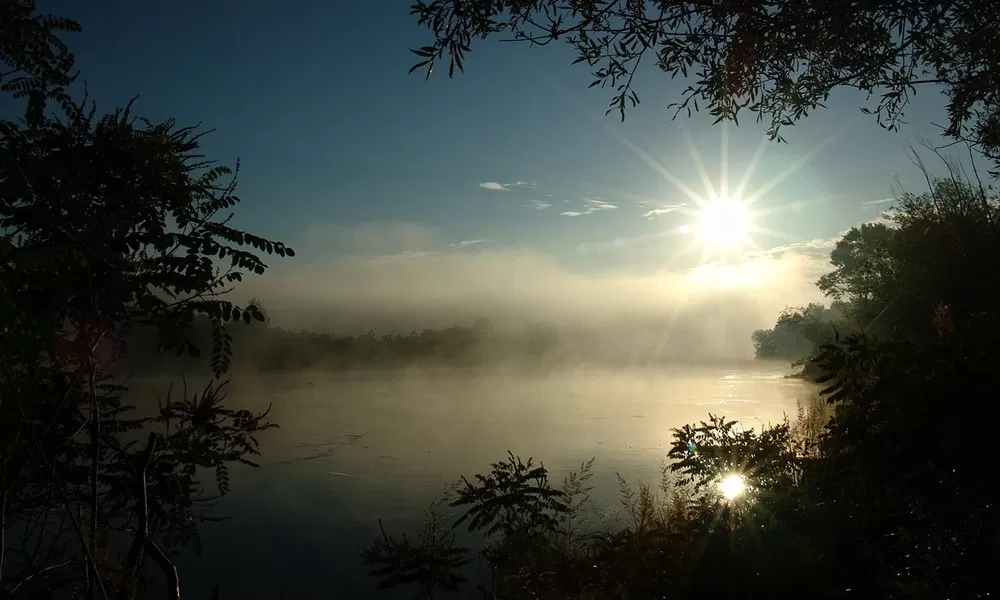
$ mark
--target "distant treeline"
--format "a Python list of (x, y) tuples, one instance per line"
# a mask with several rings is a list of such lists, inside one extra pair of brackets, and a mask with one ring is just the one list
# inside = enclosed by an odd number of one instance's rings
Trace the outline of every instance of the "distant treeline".
[(849, 313), (842, 302), (834, 301), (830, 307), (817, 303), (811, 303), (804, 307), (788, 307), (779, 315), (773, 328), (756, 330), (751, 335), (756, 358), (785, 360), (796, 366), (803, 365), (817, 350), (822, 343), (835, 339), (838, 333), (842, 335), (857, 330), (845, 316)]
[[(407, 334), (379, 334), (374, 329), (355, 336), (290, 330), (271, 326), (267, 323), (235, 324), (229, 326), (228, 331), (232, 338), (234, 371), (272, 372), (315, 368), (338, 370), (371, 367), (442, 366), (474, 366), (498, 362), (528, 365), (543, 365), (570, 358), (565, 353), (557, 352), (559, 339), (555, 329), (540, 325), (520, 332), (504, 333), (496, 331), (487, 319), (481, 319), (471, 326), (454, 326), (441, 329), (414, 330)], [(128, 334), (127, 349), (120, 362), (125, 371), (135, 374), (204, 368), (204, 363), (188, 353), (177, 355), (156, 351), (155, 330), (137, 328)], [(209, 320), (205, 319), (194, 323), (189, 337), (197, 349), (210, 348), (212, 340), (212, 329)]]

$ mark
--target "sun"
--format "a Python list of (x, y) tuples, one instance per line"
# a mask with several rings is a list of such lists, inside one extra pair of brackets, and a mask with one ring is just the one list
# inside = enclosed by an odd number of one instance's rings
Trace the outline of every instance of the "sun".
[(704, 244), (713, 249), (726, 250), (738, 249), (750, 241), (750, 235), (753, 225), (748, 204), (736, 198), (726, 197), (720, 197), (700, 207), (696, 216), (697, 221), (695, 227), (697, 234)]
[(730, 473), (721, 480), (719, 484), (719, 491), (727, 501), (732, 501), (743, 495), (746, 490), (746, 483), (743, 477), (736, 473)]

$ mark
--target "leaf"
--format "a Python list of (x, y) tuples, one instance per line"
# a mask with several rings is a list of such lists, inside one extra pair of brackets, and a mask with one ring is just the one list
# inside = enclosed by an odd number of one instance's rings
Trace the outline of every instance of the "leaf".
[(433, 62), (429, 59), (424, 61), (419, 62), (412, 65), (408, 71), (408, 74), (411, 74), (418, 69), (427, 65)]

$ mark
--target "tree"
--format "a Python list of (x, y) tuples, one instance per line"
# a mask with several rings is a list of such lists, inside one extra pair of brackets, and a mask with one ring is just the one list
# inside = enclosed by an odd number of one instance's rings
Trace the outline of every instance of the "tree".
[(415, 0), (410, 12), (434, 34), (431, 43), (413, 51), (420, 59), (411, 70), (426, 69), (427, 77), (438, 64), (447, 62), (449, 77), (461, 69), (474, 40), (495, 37), (544, 46), (561, 39), (576, 51), (576, 62), (590, 65), (596, 86), (614, 90), (609, 112), (617, 111), (623, 120), (627, 109), (640, 102), (633, 83), (640, 64), (651, 61), (670, 78), (681, 77), (689, 84), (672, 106), (677, 114), (705, 108), (718, 120), (737, 120), (744, 109), (767, 123), (771, 139), (781, 139), (780, 129), (821, 108), (835, 89), (848, 87), (879, 98), (873, 112), (882, 126), (896, 128), (917, 85), (939, 84), (948, 100), (947, 136), (968, 141), (996, 162), (1000, 159), (1000, 60), (994, 50), (1000, 42), (1000, 25), (989, 17), (991, 4), (985, 0), (897, 0), (886, 2), (798, 2), (787, 0), (689, 3), (673, 0)]
[(964, 182), (953, 177), (930, 179), (930, 189), (922, 194), (902, 193), (887, 223), (865, 224), (851, 229), (838, 241), (830, 256), (834, 270), (819, 278), (817, 285), (827, 296), (842, 304), (849, 320), (869, 333), (877, 334), (895, 330), (902, 335), (924, 337), (930, 334), (934, 314), (964, 315), (968, 318), (992, 312), (990, 278), (983, 275), (996, 267), (1000, 228), (1000, 210), (995, 194), (985, 188)]
[(26, 100), (26, 117), (32, 123), (41, 119), (46, 102), (55, 98), (66, 109), (72, 102), (67, 88), (75, 81), (77, 74), (74, 70), (75, 60), (65, 43), (60, 39), (59, 34), (80, 31), (80, 25), (72, 20), (47, 14), (36, 14), (36, 2), (32, 0), (7, 0), (0, 5), (0, 93), (10, 93), (14, 98)]
[(894, 230), (884, 223), (866, 223), (851, 229), (841, 237), (830, 254), (830, 262), (834, 267), (833, 271), (819, 278), (816, 285), (825, 295), (849, 307), (849, 317), (866, 327), (893, 298), (895, 273)]
[[(253, 251), (293, 257), (290, 247), (229, 227), (230, 211), (237, 203), (235, 171), (204, 161), (199, 153), (201, 131), (169, 121), (156, 123), (134, 117), (131, 105), (96, 119), (91, 103), (67, 100), (73, 58), (55, 34), (80, 29), (74, 22), (34, 14), (34, 2), (5, 2), (0, 9), (0, 57), (6, 66), (2, 89), (25, 101), (24, 119), (0, 121), (0, 308), (3, 343), (0, 352), (0, 521), (4, 534), (0, 548), (0, 595), (35, 597), (136, 597), (146, 556), (158, 563), (175, 598), (181, 588), (169, 554), (197, 540), (197, 525), (214, 499), (228, 492), (228, 466), (235, 462), (255, 466), (256, 434), (272, 426), (265, 415), (225, 407), (224, 380), (232, 353), (226, 322), (264, 320), (257, 306), (236, 307), (224, 297), (247, 273), (262, 274), (268, 265)], [(110, 377), (115, 360), (129, 349), (122, 344), (132, 326), (154, 327), (159, 350), (202, 354), (186, 333), (196, 318), (209, 318), (214, 326), (211, 362), (216, 379), (196, 394), (168, 395), (155, 409), (138, 412), (123, 399), (127, 389)], [(199, 482), (205, 470), (215, 471), (215, 494)], [(45, 117), (45, 104), (54, 97), (62, 108)], [(123, 561), (115, 556), (122, 545), (130, 549)]]
[(751, 337), (755, 347), (755, 357), (760, 358), (778, 358), (788, 360), (795, 364), (801, 363), (810, 357), (821, 344), (836, 337), (838, 326), (843, 327), (843, 315), (839, 308), (829, 308), (817, 303), (811, 303), (805, 307), (787, 308), (781, 313), (772, 329), (754, 331)]
[[(997, 194), (952, 176), (931, 181), (929, 192), (902, 195), (892, 219), (895, 226), (886, 257), (889, 280), (859, 277), (857, 291), (891, 298), (880, 311), (879, 325), (822, 346), (815, 362), (825, 394), (836, 410), (820, 445), (827, 475), (820, 492), (844, 510), (843, 541), (870, 569), (873, 584), (907, 597), (976, 597), (996, 586), (987, 566), (1000, 558), (999, 514), (981, 474), (991, 468), (992, 445), (978, 429), (992, 427), (998, 417), (993, 400), (1000, 382), (995, 371), (1000, 324), (991, 283), (1000, 246)], [(947, 431), (962, 432), (958, 448), (948, 439)]]

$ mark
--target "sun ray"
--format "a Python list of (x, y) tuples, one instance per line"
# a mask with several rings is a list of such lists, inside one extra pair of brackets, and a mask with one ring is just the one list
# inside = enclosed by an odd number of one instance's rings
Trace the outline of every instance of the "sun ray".
[(720, 193), (716, 191), (712, 183), (710, 174), (708, 173), (700, 154), (695, 146), (691, 137), (686, 127), (681, 123), (682, 136), (688, 149), (704, 188), (707, 192), (710, 199), (719, 197)]
[(704, 204), (704, 200), (702, 196), (654, 159), (643, 149), (633, 142), (621, 132), (616, 129), (611, 128), (608, 124), (601, 121), (602, 125), (606, 127), (618, 141), (627, 147), (639, 158), (652, 168), (666, 180), (686, 196), (690, 200), (698, 205)]
[(751, 158), (751, 160), (733, 193), (737, 197), (742, 197), (756, 169), (759, 162), (763, 156), (768, 145), (769, 141), (765, 134), (761, 139)]
[[(689, 205), (674, 212), (691, 218), (689, 222), (662, 232), (659, 237), (685, 236), (690, 238), (673, 252), (667, 263), (672, 265), (700, 248), (697, 264), (706, 264), (708, 260), (726, 260), (733, 255), (745, 258), (748, 251), (762, 247), (755, 236), (763, 236), (794, 239), (781, 231), (762, 226), (754, 221), (760, 218), (802, 206), (801, 202), (759, 208), (755, 206), (781, 183), (800, 169), (855, 124), (860, 121), (860, 117), (846, 121), (835, 131), (795, 160), (778, 174), (749, 194), (747, 191), (769, 144), (775, 143), (766, 136), (762, 136), (735, 188), (730, 190), (729, 156), (730, 134), (727, 123), (722, 122), (720, 136), (720, 159), (718, 180), (714, 182), (707, 171), (701, 155), (684, 125), (680, 125), (685, 144), (698, 173), (701, 191), (673, 173), (627, 135), (553, 79), (546, 76), (545, 80), (595, 122), (685, 197)], [(701, 221), (717, 210), (716, 203), (726, 203), (747, 213), (735, 221), (723, 213), (711, 227), (717, 228), (716, 233), (708, 235), (698, 230), (707, 226)], [(643, 205), (655, 206), (658, 201), (621, 191), (615, 195), (629, 197)], [(680, 199), (670, 199), (672, 205)]]
[(754, 233), (761, 234), (768, 237), (781, 239), (782, 240), (791, 240), (796, 238), (790, 234), (774, 229), (756, 226), (753, 230)]
[(753, 204), (779, 184), (794, 173), (847, 131), (859, 120), (857, 119), (850, 121), (846, 121), (834, 132), (801, 156), (785, 169), (765, 184), (745, 198), (748, 203)]
[(764, 217), (785, 212), (796, 210), (808, 205), (809, 201), (796, 201), (764, 208), (755, 209), (755, 214), (759, 217)]
[(721, 124), (721, 143), (720, 172), (719, 176), (720, 184), (720, 194), (724, 196), (729, 194), (728, 183), (728, 123), (724, 121)]
[(558, 79), (542, 70), (536, 69), (536, 72), (543, 76), (543, 80), (550, 85), (589, 116), (592, 120), (630, 150), (638, 157), (696, 205), (702, 205), (705, 201), (701, 195), (679, 178), (654, 159), (649, 153), (633, 142), (617, 128), (610, 124), (605, 115), (600, 115), (594, 110), (579, 99), (577, 95), (564, 86), (558, 83)]

